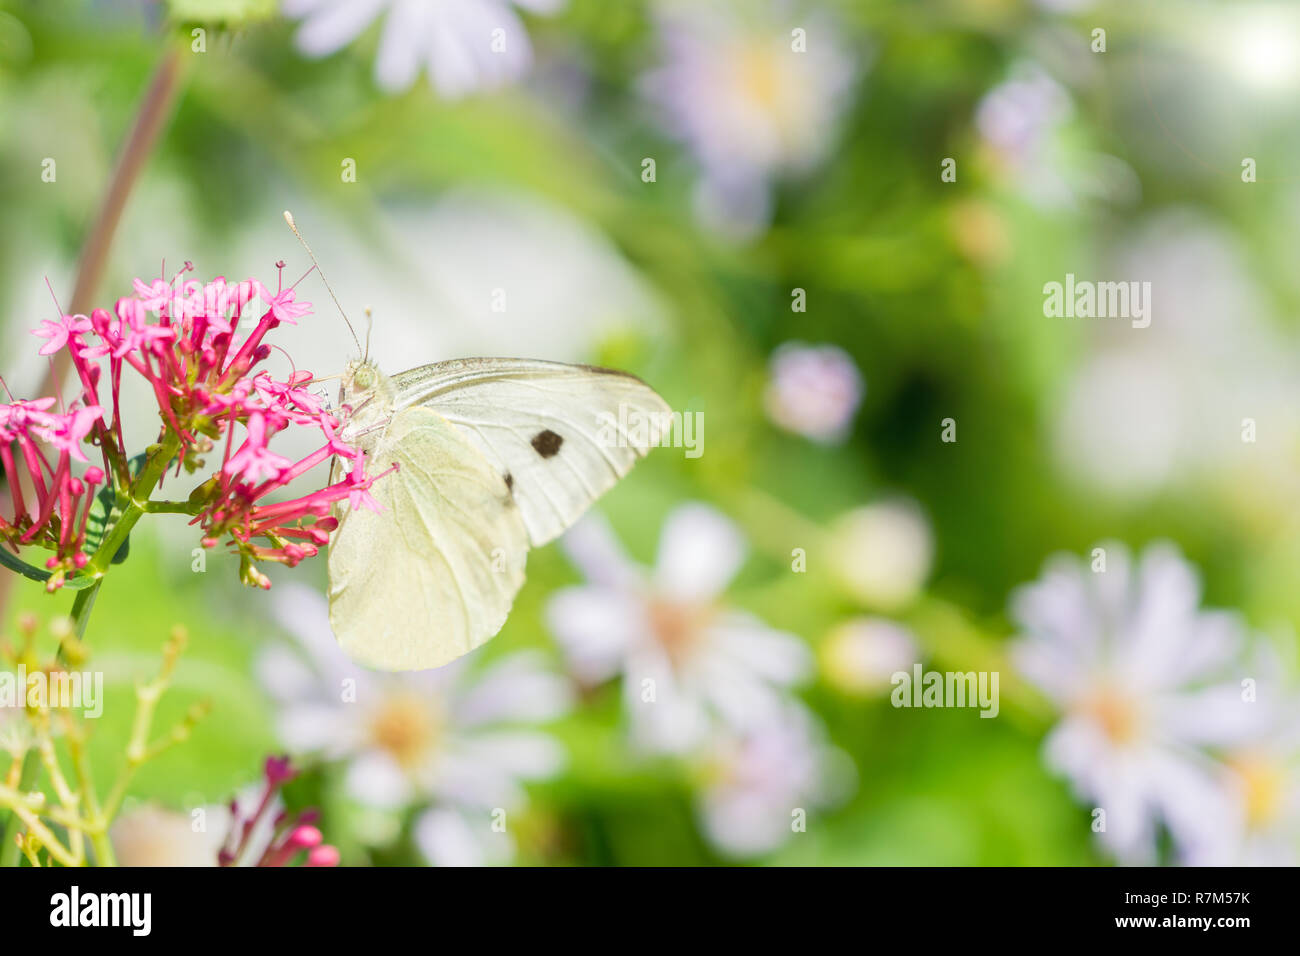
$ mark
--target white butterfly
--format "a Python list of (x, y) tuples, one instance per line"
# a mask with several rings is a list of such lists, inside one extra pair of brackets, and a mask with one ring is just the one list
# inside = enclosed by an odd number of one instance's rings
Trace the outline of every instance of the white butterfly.
[(341, 509), (329, 551), (330, 623), (343, 649), (357, 661), (376, 668), (402, 670), (437, 667), (473, 650), (500, 631), (523, 582), (526, 551), (558, 536), (642, 457), (655, 437), (643, 429), (619, 429), (618, 422), (663, 421), (670, 408), (649, 386), (631, 375), (593, 367), (524, 359), (473, 358), (437, 363), (387, 377), (368, 359), (350, 362), (343, 375), (339, 403), (351, 412), (341, 438), (366, 452), (375, 469), (399, 466), (370, 489), (383, 511)]
[[(600, 368), (527, 359), (471, 358), (432, 364), (389, 377), (378, 369), (356, 342), (364, 357), (349, 363), (341, 377), (340, 402), (347, 418), (340, 439), (366, 453), (371, 468), (398, 468), (373, 484), (370, 492), (382, 511), (338, 507), (329, 553), (330, 624), (342, 648), (359, 663), (391, 671), (435, 668), (468, 653), (499, 632), (523, 583), (527, 549), (559, 536), (605, 491), (623, 477), (664, 431), (661, 427), (628, 427), (625, 423), (665, 423), (672, 412), (662, 398), (635, 376)], [(283, 218), (320, 269), (288, 210)], [(339, 299), (320, 275), (336, 306)]]

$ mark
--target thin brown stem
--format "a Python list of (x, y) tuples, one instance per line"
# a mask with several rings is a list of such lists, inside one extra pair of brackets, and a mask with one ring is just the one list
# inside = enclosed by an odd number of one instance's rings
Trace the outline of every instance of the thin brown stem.
[[(104, 272), (112, 240), (131, 192), (155, 146), (164, 124), (169, 117), (178, 90), (182, 67), (180, 47), (170, 44), (156, 69), (145, 94), (91, 231), (83, 247), (69, 310), (73, 314), (87, 311)], [(69, 360), (67, 351), (63, 350), (55, 355), (54, 373), (37, 394), (47, 394), (67, 371)]]

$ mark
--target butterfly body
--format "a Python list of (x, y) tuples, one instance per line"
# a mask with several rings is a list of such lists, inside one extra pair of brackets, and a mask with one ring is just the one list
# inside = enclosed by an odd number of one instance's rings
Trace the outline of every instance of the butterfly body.
[(474, 649), (499, 631), (523, 582), (527, 549), (557, 537), (649, 450), (645, 438), (623, 434), (611, 442), (607, 428), (625, 405), (642, 415), (668, 413), (668, 405), (638, 378), (609, 370), (536, 360), (481, 358), (438, 363), (388, 377), (369, 361), (350, 362), (341, 379), (340, 402), (346, 419), (340, 438), (362, 449), (376, 472), (398, 466), (371, 488), (381, 512), (342, 509), (330, 549), (330, 612), (333, 631), (345, 650), (361, 663), (382, 669), (405, 670), (440, 666)]

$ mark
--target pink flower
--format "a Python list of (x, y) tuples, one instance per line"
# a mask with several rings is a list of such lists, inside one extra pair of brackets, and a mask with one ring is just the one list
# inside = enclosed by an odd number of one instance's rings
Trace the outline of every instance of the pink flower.
[(282, 471), (292, 464), (288, 459), (270, 452), (266, 445), (267, 433), (264, 414), (255, 412), (249, 417), (247, 425), (248, 437), (240, 450), (225, 463), (223, 470), (228, 474), (237, 475), (253, 483), (263, 480), (272, 480), (278, 477)]
[(295, 290), (291, 288), (283, 290), (273, 295), (263, 286), (259, 290), (261, 299), (266, 302), (272, 314), (277, 321), (295, 324), (295, 318), (311, 313), (311, 303), (295, 303)]
[[(0, 468), (7, 480), (13, 510), (6, 516), (0, 516), (0, 544), (6, 544), (16, 551), (27, 545), (39, 545), (55, 552), (44, 564), (51, 573), (46, 588), (52, 591), (61, 587), (67, 575), (85, 566), (89, 559), (83, 550), (86, 526), (95, 495), (95, 487), (104, 481), (104, 471), (91, 467), (80, 479), (71, 472), (71, 459), (87, 462), (80, 443), (95, 430), (103, 431), (102, 410), (97, 406), (82, 407), (65, 414), (48, 412), (56, 400), (48, 397), (31, 401), (19, 401), (0, 405)], [(51, 444), (59, 454), (52, 463), (42, 445)]]
[(359, 510), (363, 508), (378, 513), (383, 510), (376, 500), (370, 495), (363, 482), (364, 476), (364, 456), (359, 454), (355, 457), (352, 478), (354, 483), (349, 495), (349, 506), (351, 510)]
[(95, 423), (103, 417), (103, 409), (98, 406), (89, 406), (64, 415), (54, 416), (49, 424), (38, 429), (38, 433), (60, 451), (81, 462), (88, 461), (81, 449), (81, 443), (91, 432)]
[(157, 312), (161, 310), (171, 301), (174, 294), (172, 285), (163, 279), (156, 279), (148, 284), (138, 278), (133, 280), (133, 286), (142, 307), (147, 310)]
[(33, 330), (31, 334), (50, 339), (39, 351), (39, 355), (49, 355), (58, 351), (67, 345), (70, 335), (85, 332), (91, 330), (91, 322), (83, 315), (70, 316), (66, 315), (57, 320), (42, 320), (42, 328)]
[(265, 765), (264, 785), (260, 793), (255, 791), (248, 799), (235, 799), (230, 802), (231, 827), (225, 841), (218, 854), (218, 866), (282, 867), (301, 862), (308, 866), (336, 866), (340, 860), (337, 849), (323, 842), (323, 835), (315, 824), (320, 818), (320, 812), (312, 808), (295, 814), (286, 810), (281, 793), (283, 786), (299, 774), (286, 758), (268, 757)]

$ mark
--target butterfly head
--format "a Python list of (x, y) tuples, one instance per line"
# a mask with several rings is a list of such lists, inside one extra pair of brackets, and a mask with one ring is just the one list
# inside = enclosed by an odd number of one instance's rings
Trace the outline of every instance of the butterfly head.
[(339, 403), (349, 415), (349, 430), (363, 429), (383, 421), (391, 413), (395, 397), (395, 388), (390, 378), (382, 373), (374, 362), (367, 359), (349, 361), (341, 378)]

